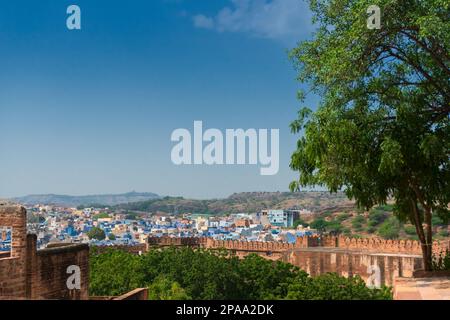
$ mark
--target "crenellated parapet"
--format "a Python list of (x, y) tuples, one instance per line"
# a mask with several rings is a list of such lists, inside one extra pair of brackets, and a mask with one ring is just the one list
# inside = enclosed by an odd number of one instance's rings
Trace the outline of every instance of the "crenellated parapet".
[(257, 252), (285, 252), (286, 250), (293, 249), (295, 245), (281, 242), (269, 242), (253, 241), (221, 240), (216, 240), (208, 238), (206, 242), (206, 248), (217, 249), (221, 248), (234, 251)]
[[(204, 248), (211, 248), (215, 249), (222, 248), (229, 250), (247, 252), (283, 252), (294, 249), (317, 247), (321, 247), (338, 248), (357, 251), (362, 251), (382, 253), (394, 253), (420, 255), (422, 254), (420, 242), (413, 240), (387, 240), (379, 238), (353, 238), (342, 236), (332, 236), (328, 235), (320, 236), (310, 236), (298, 237), (295, 243), (277, 242), (246, 241), (236, 240), (215, 240), (211, 238), (200, 237), (182, 238), (160, 237), (148, 237), (148, 243), (149, 247), (182, 246), (186, 246)], [(434, 241), (433, 246), (433, 251), (436, 255), (450, 248), (450, 241)]]
[(147, 243), (148, 247), (169, 247), (173, 246), (177, 247), (180, 246), (201, 247), (205, 247), (207, 238), (205, 237), (155, 237), (149, 236), (147, 239)]
[[(336, 247), (347, 249), (384, 253), (397, 253), (421, 255), (422, 251), (420, 242), (415, 240), (387, 240), (379, 238), (353, 238), (342, 236), (336, 237), (328, 237), (324, 242), (324, 246), (333, 246), (334, 243)], [(437, 240), (433, 242), (433, 253), (438, 254), (447, 250), (450, 249), (450, 240), (442, 241)]]

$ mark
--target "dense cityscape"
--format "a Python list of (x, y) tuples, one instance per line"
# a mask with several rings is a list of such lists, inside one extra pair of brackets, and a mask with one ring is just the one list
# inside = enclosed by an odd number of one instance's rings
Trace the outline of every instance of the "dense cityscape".
[[(208, 237), (218, 240), (276, 241), (294, 243), (297, 237), (315, 234), (316, 230), (299, 225), (294, 228), (294, 223), (300, 216), (311, 215), (311, 211), (305, 209), (273, 210), (262, 210), (256, 213), (242, 213), (212, 216), (188, 213), (175, 215), (162, 213), (152, 214), (144, 214), (126, 213), (105, 208), (68, 208), (45, 205), (36, 205), (27, 208), (28, 216), (28, 231), (37, 234), (37, 244), (39, 248), (43, 248), (50, 243), (88, 243), (92, 245), (106, 246), (111, 245), (130, 245), (144, 242), (148, 236), (157, 237)], [(8, 250), (11, 238), (10, 233), (4, 228), (0, 244), (0, 250)]]

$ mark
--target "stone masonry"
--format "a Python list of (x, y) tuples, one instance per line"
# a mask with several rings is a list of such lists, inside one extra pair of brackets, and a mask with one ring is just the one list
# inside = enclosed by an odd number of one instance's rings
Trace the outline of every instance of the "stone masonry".
[[(5, 203), (0, 203), (0, 226), (12, 228), (12, 241), (10, 254), (4, 257), (0, 255), (0, 299), (88, 299), (89, 257), (89, 248), (87, 244), (73, 244), (37, 250), (36, 245), (36, 234), (27, 234), (26, 223), (26, 210), (22, 207)], [(80, 289), (69, 289), (67, 285), (67, 279), (72, 275), (66, 271), (69, 266), (78, 266), (80, 270)]]

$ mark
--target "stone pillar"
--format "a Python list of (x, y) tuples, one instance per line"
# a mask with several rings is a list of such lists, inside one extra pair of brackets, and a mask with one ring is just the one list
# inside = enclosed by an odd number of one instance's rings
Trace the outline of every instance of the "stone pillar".
[(19, 298), (26, 298), (26, 268), (27, 246), (26, 239), (27, 235), (26, 224), (26, 209), (20, 206), (4, 203), (0, 203), (0, 226), (11, 228), (11, 253), (10, 258), (0, 260), (0, 283), (2, 283), (0, 290), (0, 296)]
[(36, 293), (37, 279), (38, 270), (37, 259), (37, 236), (34, 234), (27, 234), (27, 247), (26, 270), (26, 299), (37, 299)]

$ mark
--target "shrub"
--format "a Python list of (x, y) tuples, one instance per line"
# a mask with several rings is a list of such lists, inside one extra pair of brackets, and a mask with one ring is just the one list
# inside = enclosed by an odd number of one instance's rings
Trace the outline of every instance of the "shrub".
[(409, 226), (405, 226), (404, 229), (406, 234), (411, 235), (416, 235), (416, 228), (414, 226), (408, 225)]
[(337, 216), (337, 220), (340, 222), (342, 222), (346, 220), (350, 217), (350, 214), (348, 213), (342, 213)]
[(116, 239), (116, 237), (113, 233), (109, 233), (108, 235), (108, 239), (112, 241)]
[(98, 214), (94, 216), (93, 215), (93, 220), (102, 219), (109, 218), (109, 217), (108, 213), (100, 213)]
[(354, 228), (360, 229), (362, 226), (362, 224), (358, 222), (352, 222), (353, 229)]
[(449, 234), (448, 230), (444, 229), (443, 229), (439, 231), (438, 234), (443, 237), (448, 237), (449, 235)]
[(386, 287), (379, 289), (369, 289), (363, 280), (358, 276), (347, 278), (341, 277), (334, 273), (329, 273), (312, 278), (307, 278), (289, 285), (287, 299), (316, 300), (364, 300), (368, 299), (373, 300), (381, 300), (392, 299), (391, 289)]
[(380, 227), (378, 231), (378, 233), (382, 238), (387, 239), (395, 239), (399, 237), (400, 225), (399, 220), (395, 217), (390, 217), (390, 218), (384, 221)]
[(97, 227), (93, 227), (92, 229), (87, 232), (87, 236), (90, 238), (88, 239), (104, 240), (106, 236), (104, 230), (101, 229)]
[(432, 265), (434, 270), (440, 271), (444, 270), (446, 271), (450, 270), (450, 253), (448, 249), (447, 249), (445, 253), (441, 253), (437, 256), (434, 256), (433, 258)]
[(362, 224), (366, 222), (366, 220), (364, 216), (360, 215), (359, 215), (355, 217), (354, 217), (352, 221), (352, 225), (355, 224)]
[(387, 218), (387, 214), (385, 212), (377, 210), (372, 209), (369, 214), (369, 223), (368, 221), (369, 226), (375, 226), (380, 224)]
[(352, 234), (351, 230), (349, 228), (345, 227), (342, 229), (342, 233), (346, 236), (350, 237)]
[(316, 218), (310, 225), (310, 227), (319, 231), (325, 231), (325, 230), (327, 226), (327, 222), (322, 218)]
[(388, 212), (392, 212), (394, 208), (394, 206), (393, 205), (389, 205), (385, 204), (387, 205), (381, 205), (376, 208), (378, 210), (386, 211)]
[(298, 218), (300, 219), (295, 220), (293, 224), (293, 227), (296, 228), (300, 225), (302, 225), (304, 227), (308, 227), (309, 225), (309, 224), (305, 222), (302, 218)]
[(366, 231), (369, 233), (371, 233), (371, 234), (375, 232), (376, 231), (376, 227), (372, 226), (368, 226), (370, 227), (367, 227)]
[(332, 233), (340, 233), (342, 231), (342, 227), (341, 223), (337, 220), (332, 220), (334, 221), (330, 221), (326, 226), (326, 230)]
[(435, 226), (441, 226), (446, 225), (443, 220), (439, 217), (435, 215), (433, 215), (432, 218), (432, 225)]

